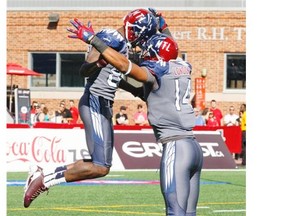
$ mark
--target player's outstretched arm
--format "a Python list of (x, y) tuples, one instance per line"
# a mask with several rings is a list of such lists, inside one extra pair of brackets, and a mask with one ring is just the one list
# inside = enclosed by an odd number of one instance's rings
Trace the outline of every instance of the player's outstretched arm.
[(70, 38), (75, 39), (79, 39), (83, 41), (88, 44), (89, 44), (91, 40), (95, 34), (94, 30), (93, 30), (91, 22), (89, 20), (87, 27), (84, 25), (83, 24), (79, 19), (75, 18), (73, 19), (75, 20), (70, 20), (70, 22), (74, 27), (76, 29), (68, 28), (67, 27), (67, 31), (68, 31), (73, 34), (67, 36)]
[(131, 93), (132, 94), (136, 97), (138, 97), (144, 101), (145, 101), (144, 96), (144, 90), (142, 86), (140, 87), (136, 87), (132, 85), (126, 81), (122, 79), (121, 80), (118, 87), (126, 91)]
[(66, 28), (73, 35), (68, 35), (69, 38), (79, 39), (83, 41), (88, 44), (91, 44), (103, 57), (106, 62), (111, 64), (121, 72), (126, 75), (128, 75), (141, 82), (146, 82), (148, 78), (147, 71), (144, 69), (133, 63), (124, 56), (108, 46), (100, 39), (96, 36), (92, 27), (91, 22), (88, 22), (88, 26), (83, 25), (81, 21), (75, 18), (70, 22), (74, 27), (76, 29)]
[(89, 52), (85, 61), (81, 66), (79, 71), (80, 75), (84, 77), (88, 77), (96, 73), (100, 72), (101, 69), (107, 65), (106, 61), (101, 57), (98, 51), (94, 48), (92, 48)]
[(97, 61), (90, 63), (86, 61), (81, 65), (81, 66), (79, 71), (80, 75), (84, 77), (88, 77), (97, 72), (100, 72), (101, 68), (97, 66)]
[(96, 36), (91, 40), (91, 45), (97, 50), (101, 53), (105, 60), (105, 61), (109, 63), (119, 70), (122, 74), (128, 75), (140, 82), (146, 82), (148, 78), (146, 70), (133, 63), (124, 56), (119, 53), (113, 49), (109, 47), (100, 39)]

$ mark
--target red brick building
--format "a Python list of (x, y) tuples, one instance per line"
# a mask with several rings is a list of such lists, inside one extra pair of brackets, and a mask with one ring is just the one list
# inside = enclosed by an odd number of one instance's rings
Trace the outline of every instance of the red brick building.
[[(46, 81), (37, 77), (13, 77), (13, 84), (23, 88), (29, 88), (31, 92), (31, 99), (46, 104), (49, 109), (56, 110), (60, 101), (64, 99), (74, 99), (77, 105), (83, 91), (84, 83), (75, 81), (65, 81), (64, 70), (69, 70), (69, 65), (65, 65), (65, 57), (68, 62), (78, 56), (82, 56), (79, 62), (83, 60), (87, 47), (82, 41), (68, 38), (66, 28), (70, 26), (69, 20), (77, 17), (86, 24), (91, 19), (95, 31), (105, 27), (116, 29), (120, 27), (123, 23), (122, 19), (129, 11), (141, 7), (137, 4), (132, 4), (133, 1), (123, 1), (123, 7), (118, 7), (109, 2), (99, 1), (103, 3), (91, 7), (92, 1), (78, 1), (59, 1), (57, 5), (49, 5), (49, 1), (36, 1), (33, 5), (27, 1), (9, 0), (7, 6), (7, 63), (12, 62), (35, 70), (35, 62), (47, 57), (54, 56), (55, 72), (46, 72)], [(246, 20), (245, 1), (231, 1), (234, 5), (222, 5), (220, 0), (217, 6), (209, 4), (192, 6), (192, 2), (201, 4), (201, 1), (191, 1), (191, 5), (186, 1), (177, 1), (179, 6), (173, 6), (173, 1), (159, 1), (161, 6), (152, 6), (162, 12), (171, 32), (178, 43), (183, 56), (193, 65), (192, 84), (194, 94), (194, 79), (206, 73), (206, 91), (205, 98), (207, 107), (212, 99), (216, 100), (220, 109), (226, 114), (230, 105), (235, 105), (237, 113), (241, 103), (246, 103)], [(141, 101), (122, 90), (118, 90), (114, 105), (114, 114), (118, 112), (120, 105), (128, 106), (128, 115), (130, 119), (136, 111), (137, 105)], [(238, 64), (239, 77), (230, 79), (231, 71), (230, 71), (231, 62)], [(59, 22), (51, 23), (51, 15), (59, 18)], [(10, 87), (10, 76), (7, 75), (8, 90)], [(150, 6), (141, 6), (146, 9)], [(77, 54), (74, 58), (71, 54)], [(76, 87), (72, 83), (77, 83)]]

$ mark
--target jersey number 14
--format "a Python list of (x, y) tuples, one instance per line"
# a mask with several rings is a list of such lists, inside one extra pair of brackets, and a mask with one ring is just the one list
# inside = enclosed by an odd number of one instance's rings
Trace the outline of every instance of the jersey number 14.
[[(176, 79), (175, 82), (175, 90), (176, 88), (175, 95), (176, 98), (175, 103), (176, 109), (177, 111), (181, 111), (181, 105), (189, 104), (190, 98), (191, 85), (191, 81), (189, 78), (188, 82), (188, 86), (187, 84), (186, 88), (183, 88), (183, 86), (180, 86), (179, 79)], [(180, 91), (184, 89), (186, 89), (184, 95), (183, 94), (183, 90), (182, 92)]]

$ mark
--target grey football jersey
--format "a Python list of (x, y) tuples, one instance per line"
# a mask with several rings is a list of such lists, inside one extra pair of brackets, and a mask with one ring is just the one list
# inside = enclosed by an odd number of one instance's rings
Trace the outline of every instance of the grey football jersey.
[(89, 91), (91, 94), (102, 97), (109, 100), (114, 101), (115, 93), (118, 87), (119, 83), (122, 78), (121, 73), (116, 68), (109, 64), (103, 68), (99, 71), (95, 73), (87, 79), (87, 82), (85, 87), (85, 91)]
[(148, 115), (148, 119), (151, 126), (152, 126), (157, 140), (163, 143), (188, 136), (194, 136), (192, 130), (195, 124), (195, 117), (193, 108), (190, 102), (191, 82), (191, 75), (192, 67), (189, 63), (182, 60), (171, 60), (168, 62), (163, 62), (147, 61), (142, 63), (141, 65), (147, 68), (150, 73), (154, 75), (156, 79), (157, 85), (154, 84), (152, 89), (151, 87), (151, 83), (146, 83), (144, 86), (147, 99)]
[[(89, 91), (92, 94), (96, 96), (100, 96), (106, 99), (113, 101), (115, 96), (115, 93), (118, 87), (119, 83), (122, 78), (122, 74), (116, 68), (109, 64), (104, 67), (104, 68), (100, 69), (92, 75), (87, 79), (87, 83), (85, 87), (85, 92)], [(111, 29), (103, 29), (97, 33), (97, 37), (101, 38), (106, 45), (114, 49), (118, 52), (127, 57), (128, 57), (128, 49), (127, 44), (125, 39), (117, 30)]]

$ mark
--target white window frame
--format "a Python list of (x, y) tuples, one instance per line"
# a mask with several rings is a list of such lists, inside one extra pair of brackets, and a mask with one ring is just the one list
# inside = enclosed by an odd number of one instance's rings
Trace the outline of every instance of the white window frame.
[(83, 91), (84, 86), (82, 87), (61, 87), (60, 84), (60, 79), (61, 75), (60, 70), (60, 59), (61, 61), (60, 55), (63, 54), (84, 54), (86, 60), (87, 52), (65, 52), (60, 51), (50, 52), (34, 52), (32, 51), (28, 53), (28, 67), (31, 68), (32, 68), (33, 63), (32, 54), (56, 54), (56, 86), (54, 87), (36, 87), (32, 86), (32, 78), (30, 77), (28, 77), (27, 81), (29, 86), (31, 90), (36, 91), (44, 91), (42, 92), (49, 91), (68, 91), (72, 89), (74, 90), (72, 91)]
[[(227, 57), (230, 55), (237, 55), (241, 56), (245, 55), (247, 58), (246, 53), (225, 53), (224, 56), (224, 72), (223, 70), (224, 75), (223, 78), (224, 76), (223, 83), (223, 93), (234, 93), (239, 94), (239, 93), (243, 94), (243, 93), (245, 94), (246, 93), (247, 85), (245, 89), (230, 89), (226, 88), (227, 76)], [(247, 78), (246, 76), (246, 80), (247, 82)], [(247, 77), (247, 74), (246, 75)]]

